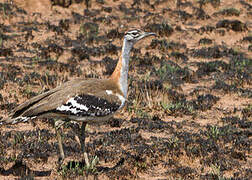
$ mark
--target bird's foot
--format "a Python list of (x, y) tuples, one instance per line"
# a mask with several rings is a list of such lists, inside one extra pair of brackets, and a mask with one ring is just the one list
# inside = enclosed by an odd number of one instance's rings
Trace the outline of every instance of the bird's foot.
[(64, 166), (64, 158), (63, 160), (60, 156), (58, 159), (57, 166), (58, 171), (62, 170)]

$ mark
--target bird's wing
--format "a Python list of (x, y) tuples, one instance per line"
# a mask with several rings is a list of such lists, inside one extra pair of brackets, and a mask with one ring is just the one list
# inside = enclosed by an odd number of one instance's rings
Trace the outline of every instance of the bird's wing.
[(5, 123), (14, 123), (22, 121), (26, 121), (30, 118), (39, 116), (43, 116), (47, 117), (48, 114), (54, 114), (54, 116), (65, 117), (69, 115), (80, 116), (95, 116), (93, 117), (101, 116), (105, 116), (113, 113), (119, 109), (124, 103), (125, 99), (120, 95), (116, 93), (112, 93), (111, 87), (108, 84), (110, 83), (103, 83), (107, 81), (96, 80), (92, 80), (70, 81), (57, 88), (51, 90), (35, 97), (20, 105), (13, 111), (9, 118), (2, 120)]

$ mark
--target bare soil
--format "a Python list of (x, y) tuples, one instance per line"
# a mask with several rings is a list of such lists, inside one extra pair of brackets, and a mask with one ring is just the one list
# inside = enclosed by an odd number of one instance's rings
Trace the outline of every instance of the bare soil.
[(7, 116), (10, 111), (19, 104), (32, 97), (57, 86), (66, 81), (80, 77), (106, 78), (112, 73), (121, 51), (124, 32), (133, 26), (157, 33), (157, 37), (146, 39), (135, 46), (131, 55), (128, 101), (125, 108), (107, 123), (88, 125), (86, 146), (90, 159), (99, 158), (98, 164), (92, 169), (86, 169), (75, 135), (79, 125), (67, 123), (62, 128), (66, 159), (62, 167), (58, 167), (58, 147), (52, 119), (35, 119), (29, 122), (0, 127), (0, 179), (166, 179), (252, 179), (252, 155), (251, 151), (252, 119), (252, 9), (251, 0), (166, 0), (86, 0), (0, 0), (0, 119)]

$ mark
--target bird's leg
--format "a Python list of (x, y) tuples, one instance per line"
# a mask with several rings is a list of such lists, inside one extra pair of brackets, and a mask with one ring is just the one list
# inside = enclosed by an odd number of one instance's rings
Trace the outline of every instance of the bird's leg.
[(87, 153), (85, 150), (85, 138), (86, 136), (85, 131), (87, 123), (86, 122), (82, 122), (81, 131), (79, 133), (79, 137), (81, 146), (81, 150), (84, 156), (85, 163), (88, 168), (90, 165)]
[(65, 157), (64, 151), (63, 148), (62, 139), (60, 126), (62, 125), (61, 121), (55, 121), (55, 131), (56, 133), (59, 146), (60, 154), (59, 162), (60, 164), (64, 161)]
[(82, 152), (85, 152), (85, 139), (86, 135), (85, 137), (85, 131), (87, 123), (86, 122), (82, 122), (82, 124), (80, 134), (80, 138), (81, 148)]
[(60, 129), (56, 129), (56, 132), (59, 146), (60, 154), (59, 162), (62, 163), (65, 157), (63, 147), (61, 134)]

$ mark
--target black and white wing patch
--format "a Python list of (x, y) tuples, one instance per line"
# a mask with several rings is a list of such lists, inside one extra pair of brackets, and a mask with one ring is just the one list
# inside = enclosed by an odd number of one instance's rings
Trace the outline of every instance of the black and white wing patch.
[(106, 116), (113, 113), (119, 109), (121, 105), (122, 104), (110, 102), (108, 100), (98, 97), (90, 95), (79, 95), (69, 99), (66, 103), (57, 108), (56, 111), (59, 113), (70, 115), (81, 116), (95, 116), (99, 117)]

